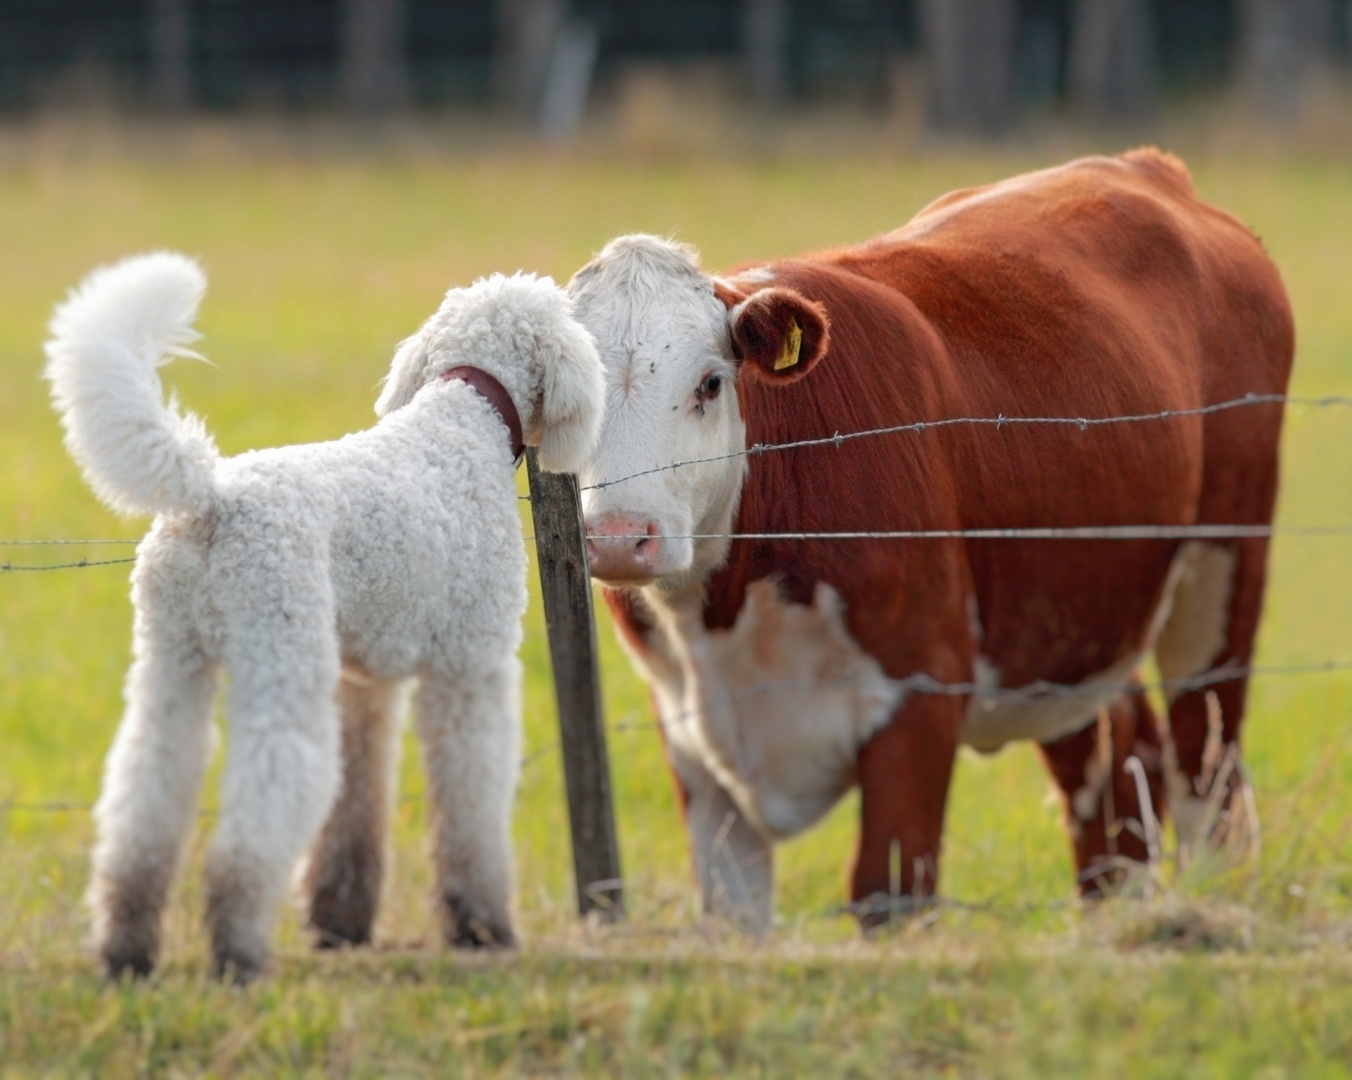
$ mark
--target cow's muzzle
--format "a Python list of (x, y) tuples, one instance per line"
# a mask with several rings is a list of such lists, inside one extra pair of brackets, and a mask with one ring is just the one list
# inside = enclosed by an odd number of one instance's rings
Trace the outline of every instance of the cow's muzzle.
[(624, 515), (611, 515), (586, 522), (588, 560), (591, 576), (608, 583), (629, 583), (651, 580), (659, 575), (659, 562), (662, 552), (662, 541), (656, 521)]

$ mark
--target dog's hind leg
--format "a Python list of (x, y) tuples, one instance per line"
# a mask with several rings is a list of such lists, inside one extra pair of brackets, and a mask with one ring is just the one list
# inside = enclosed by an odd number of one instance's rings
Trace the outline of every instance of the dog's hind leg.
[(92, 942), (110, 975), (147, 975), (158, 959), (164, 905), (195, 816), (196, 802), (209, 749), (210, 714), (216, 685), (216, 666), (203, 649), (188, 613), (183, 610), (184, 582), (179, 569), (145, 549), (132, 581), (136, 609), (132, 664), (125, 686), (126, 709), (106, 762), (102, 790), (94, 812), (97, 838), (93, 853), (88, 899), (92, 913)]
[(415, 701), (418, 733), (422, 743), (428, 779), (439, 912), (446, 941), (461, 947), (513, 947), (517, 940), (512, 911), (511, 813), (520, 764), (520, 664), (513, 655), (496, 668), (465, 675), (434, 673), (423, 676)]
[(222, 779), (220, 821), (208, 852), (206, 917), (212, 940), (214, 974), (244, 983), (261, 974), (269, 959), (268, 939), (274, 911), (286, 887), (289, 872), (315, 839), (337, 793), (341, 768), (335, 691), (339, 672), (338, 650), (331, 611), (302, 597), (285, 599), (274, 611), (251, 613), (228, 628), (225, 662), (231, 678), (227, 700), (228, 750)]
[(343, 779), (340, 794), (309, 858), (302, 889), (308, 900), (308, 924), (316, 933), (316, 944), (322, 948), (369, 943), (378, 908), (385, 867), (385, 849), (398, 756), (398, 682), (379, 680), (357, 670), (347, 670), (339, 683), (338, 704), (342, 722)]

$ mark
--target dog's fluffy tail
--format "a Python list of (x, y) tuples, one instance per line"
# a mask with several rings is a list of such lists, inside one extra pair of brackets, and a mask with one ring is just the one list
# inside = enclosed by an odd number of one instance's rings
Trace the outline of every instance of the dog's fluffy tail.
[(55, 311), (50, 327), (45, 374), (66, 433), (65, 444), (97, 495), (112, 509), (127, 514), (201, 514), (212, 503), (218, 451), (198, 416), (181, 412), (173, 397), (166, 404), (157, 368), (177, 356), (195, 356), (186, 346), (198, 337), (193, 326), (207, 280), (196, 262), (177, 254), (162, 252), (130, 258), (92, 272)]

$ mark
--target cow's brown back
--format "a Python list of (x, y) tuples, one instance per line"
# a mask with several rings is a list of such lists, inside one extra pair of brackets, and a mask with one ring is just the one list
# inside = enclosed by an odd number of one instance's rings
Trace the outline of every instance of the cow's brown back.
[[(1252, 234), (1232, 218), (1196, 200), (1186, 173), (1174, 159), (1145, 150), (1120, 159), (1093, 159), (948, 197), (926, 208), (907, 226), (872, 242), (775, 264), (776, 280), (825, 305), (832, 321), (831, 351), (809, 377), (793, 387), (770, 390), (748, 380), (742, 395), (750, 443), (771, 443), (949, 417), (1114, 416), (1187, 409), (1252, 393), (1281, 393), (1289, 373), (1293, 338), (1289, 308), (1277, 274)], [(1265, 406), (1185, 419), (1080, 428), (1048, 425), (971, 426), (885, 436), (752, 458), (738, 531), (827, 531), (1271, 521), (1281, 407)], [(895, 677), (922, 670), (962, 679), (978, 649), (1000, 668), (1005, 684), (1079, 681), (1137, 647), (1177, 544), (1170, 541), (930, 541), (740, 543), (710, 589), (709, 625), (731, 625), (747, 582), (777, 572), (801, 600), (822, 577), (846, 596), (852, 630)], [(981, 638), (954, 649), (966, 635), (961, 599), (970, 578)]]

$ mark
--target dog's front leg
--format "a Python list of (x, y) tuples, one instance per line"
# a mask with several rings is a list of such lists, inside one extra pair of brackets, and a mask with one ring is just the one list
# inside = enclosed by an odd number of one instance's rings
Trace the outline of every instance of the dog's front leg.
[(471, 676), (435, 672), (424, 675), (415, 700), (417, 726), (427, 768), (438, 897), (444, 936), (449, 943), (462, 947), (513, 947), (517, 942), (512, 909), (511, 811), (520, 767), (520, 666), (514, 655), (496, 669), (476, 672)]
[(360, 671), (345, 670), (338, 689), (338, 703), (342, 721), (343, 778), (341, 792), (309, 858), (302, 886), (308, 905), (308, 924), (317, 933), (316, 944), (321, 948), (369, 943), (378, 909), (386, 860), (385, 854), (399, 746), (398, 681), (381, 680)]

